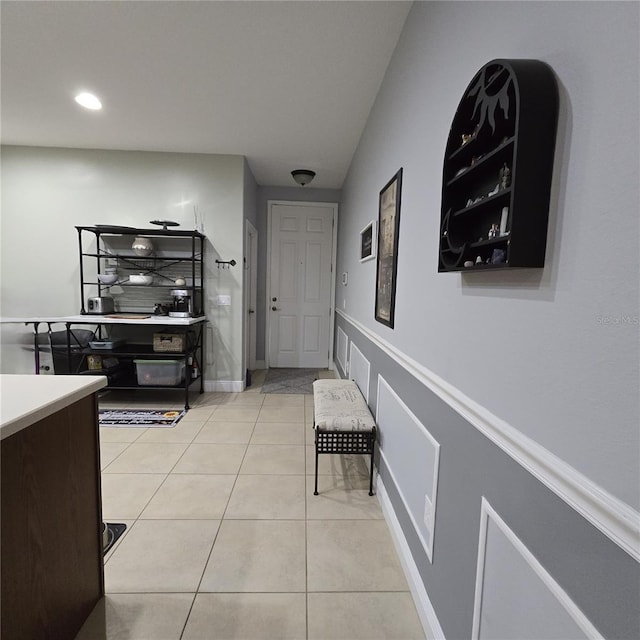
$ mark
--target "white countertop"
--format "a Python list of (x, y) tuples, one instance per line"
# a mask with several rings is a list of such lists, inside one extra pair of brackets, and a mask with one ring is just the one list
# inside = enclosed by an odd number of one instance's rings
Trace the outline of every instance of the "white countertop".
[(116, 315), (112, 316), (93, 314), (86, 314), (86, 315), (30, 317), (0, 317), (0, 323), (6, 324), (31, 323), (59, 323), (82, 324), (125, 324), (130, 325), (134, 324), (147, 325), (172, 326), (188, 326), (201, 323), (206, 321), (206, 316), (180, 318), (165, 316), (161, 316), (151, 315), (145, 318), (123, 318)]
[(5, 374), (0, 376), (0, 440), (10, 436), (44, 418), (99, 390), (107, 385), (107, 377), (88, 375), (65, 376), (42, 375), (19, 375)]

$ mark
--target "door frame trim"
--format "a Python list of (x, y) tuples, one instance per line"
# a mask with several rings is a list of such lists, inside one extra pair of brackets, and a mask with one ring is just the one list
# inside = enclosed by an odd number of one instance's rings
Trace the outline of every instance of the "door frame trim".
[(333, 208), (332, 248), (331, 253), (331, 262), (329, 328), (328, 345), (329, 352), (328, 363), (328, 370), (334, 370), (333, 348), (335, 327), (336, 266), (337, 254), (338, 202), (299, 201), (293, 200), (267, 200), (266, 276), (265, 331), (265, 363), (267, 370), (270, 365), (270, 333), (271, 316), (270, 311), (271, 289), (271, 254), (272, 232), (272, 206), (277, 205), (288, 205), (306, 207), (317, 206)]
[[(255, 369), (256, 365), (257, 311), (257, 273), (258, 269), (257, 260), (257, 249), (259, 240), (258, 231), (249, 219), (245, 219), (245, 229), (244, 248), (245, 258), (243, 262), (244, 309), (243, 307), (244, 323), (243, 348), (245, 369)], [(254, 307), (253, 322), (253, 327), (248, 313), (250, 307)], [(248, 255), (249, 261), (248, 269), (246, 260)], [(253, 237), (254, 241), (250, 243), (249, 238)], [(251, 255), (248, 254), (251, 249)]]

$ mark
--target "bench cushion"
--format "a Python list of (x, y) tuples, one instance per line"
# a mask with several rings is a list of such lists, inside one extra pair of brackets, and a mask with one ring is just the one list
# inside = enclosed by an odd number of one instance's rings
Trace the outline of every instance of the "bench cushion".
[(356, 383), (350, 380), (330, 379), (321, 379), (313, 382), (314, 400), (314, 418), (315, 428), (328, 431), (371, 431), (375, 426), (375, 422), (363, 397)]

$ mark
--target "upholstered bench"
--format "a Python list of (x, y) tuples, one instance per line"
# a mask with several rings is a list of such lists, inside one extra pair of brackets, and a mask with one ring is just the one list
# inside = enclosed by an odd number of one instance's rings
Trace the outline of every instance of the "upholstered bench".
[(373, 495), (373, 458), (376, 435), (375, 421), (356, 383), (351, 380), (329, 379), (320, 379), (313, 382), (314, 406), (315, 453), (315, 482), (314, 495), (318, 495), (318, 458), (320, 454), (364, 454), (371, 455), (369, 495)]

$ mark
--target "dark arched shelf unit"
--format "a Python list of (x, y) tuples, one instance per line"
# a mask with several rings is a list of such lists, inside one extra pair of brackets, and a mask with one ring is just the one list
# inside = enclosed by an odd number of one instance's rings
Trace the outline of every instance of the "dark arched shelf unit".
[(460, 102), (451, 126), (444, 157), (438, 272), (544, 267), (549, 206), (558, 116), (558, 91), (556, 79), (550, 67), (539, 60), (511, 60), (497, 59), (486, 64), (476, 75), (468, 86)]

